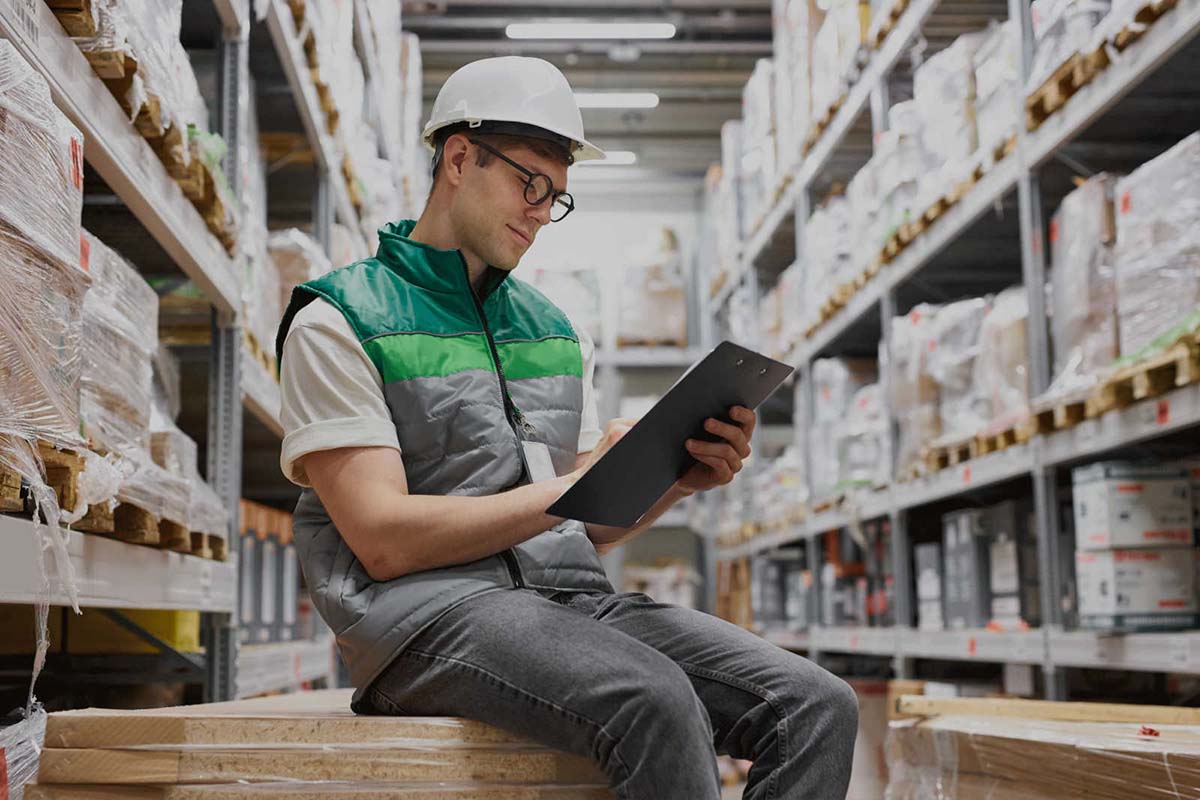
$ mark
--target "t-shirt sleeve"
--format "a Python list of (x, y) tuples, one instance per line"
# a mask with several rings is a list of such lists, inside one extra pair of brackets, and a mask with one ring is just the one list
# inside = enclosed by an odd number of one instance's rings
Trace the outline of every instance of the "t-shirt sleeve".
[(593, 385), (595, 368), (595, 344), (589, 333), (580, 327), (575, 326), (580, 345), (583, 363), (582, 398), (582, 417), (577, 452), (582, 453), (590, 452), (597, 446), (602, 436), (599, 420), (596, 398)]
[(280, 374), (281, 400), (281, 423), (284, 430), (280, 461), (281, 470), (289, 480), (302, 487), (311, 486), (300, 459), (309, 453), (337, 448), (380, 446), (400, 449), (395, 427), (383, 394), (382, 379), (340, 311), (324, 300), (316, 299), (296, 315), (284, 343)]

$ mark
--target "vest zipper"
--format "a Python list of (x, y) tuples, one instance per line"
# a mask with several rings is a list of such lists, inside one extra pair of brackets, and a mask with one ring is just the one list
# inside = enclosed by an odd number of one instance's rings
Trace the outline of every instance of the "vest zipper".
[[(523, 476), (525, 469), (525, 460), (522, 449), (518, 418), (525, 424), (524, 417), (517, 412), (509, 394), (500, 359), (483, 307), (482, 302), (471, 285), (469, 269), (460, 251), (460, 256), (467, 285), (481, 323), (498, 378), (506, 419), (516, 438)], [(511, 578), (517, 588), (523, 588), (525, 585), (514, 549), (508, 548), (501, 553)]]

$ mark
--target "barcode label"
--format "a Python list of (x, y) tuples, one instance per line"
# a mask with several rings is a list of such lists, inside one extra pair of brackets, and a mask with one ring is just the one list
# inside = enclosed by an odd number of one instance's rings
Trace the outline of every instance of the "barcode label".
[(19, 33), (35, 46), (39, 45), (40, 31), (37, 16), (37, 8), (40, 0), (19, 0), (14, 6)]

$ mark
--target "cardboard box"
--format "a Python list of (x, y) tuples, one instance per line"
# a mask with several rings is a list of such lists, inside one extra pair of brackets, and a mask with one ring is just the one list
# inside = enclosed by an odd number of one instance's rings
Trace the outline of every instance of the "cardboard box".
[(1188, 628), (1196, 625), (1197, 609), (1194, 576), (1194, 551), (1182, 551), (1176, 548), (1145, 548), (1098, 551), (1076, 551), (1076, 568), (1079, 596), (1079, 622), (1082, 627), (1097, 629), (1147, 630)]
[(1077, 549), (1098, 550), (1127, 547), (1191, 546), (1193, 542), (1191, 490), (1187, 473), (1178, 467), (1141, 465), (1124, 462), (1101, 462), (1077, 468), (1073, 472), (1073, 497)]
[(990, 614), (990, 582), (987, 517), (987, 511), (980, 509), (970, 509), (945, 515), (943, 519), (943, 543), (945, 578), (944, 612), (946, 627), (952, 630), (985, 627)]

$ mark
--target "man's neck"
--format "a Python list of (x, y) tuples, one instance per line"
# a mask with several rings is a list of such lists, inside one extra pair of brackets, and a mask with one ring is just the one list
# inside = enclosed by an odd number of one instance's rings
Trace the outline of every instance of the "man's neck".
[(422, 243), (441, 250), (458, 250), (462, 255), (467, 265), (470, 284), (476, 292), (481, 288), (488, 265), (481, 258), (469, 250), (461, 246), (449, 223), (448, 215), (443, 212), (432, 212), (428, 206), (416, 223), (408, 238), (413, 241)]

